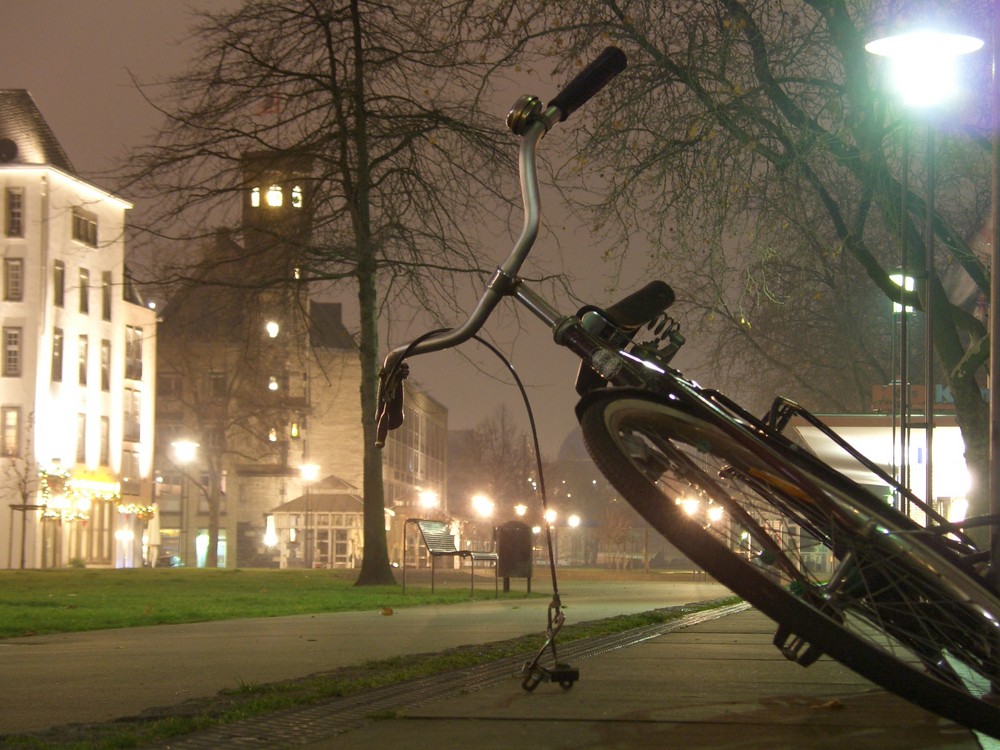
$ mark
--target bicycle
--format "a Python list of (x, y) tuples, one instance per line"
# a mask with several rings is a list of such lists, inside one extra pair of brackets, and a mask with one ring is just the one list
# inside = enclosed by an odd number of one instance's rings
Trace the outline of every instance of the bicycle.
[[(685, 338), (667, 313), (675, 294), (665, 282), (654, 282), (607, 308), (587, 306), (574, 315), (564, 315), (519, 279), (518, 271), (531, 250), (541, 221), (536, 155), (539, 139), (568, 117), (627, 66), (623, 52), (610, 46), (546, 106), (537, 97), (520, 96), (508, 116), (507, 125), (521, 139), (519, 165), (525, 224), (512, 250), (495, 272), (467, 322), (451, 330), (436, 331), (389, 352), (380, 375), (378, 442), (402, 422), (402, 382), (408, 373), (407, 358), (449, 348), (475, 337), (501, 299), (510, 296), (552, 329), (555, 342), (582, 358), (575, 387), (581, 398), (575, 410), (588, 450), (597, 467), (641, 516), (694, 563), (779, 624), (773, 641), (786, 657), (806, 667), (824, 653), (909, 701), (974, 729), (1000, 738), (1000, 705), (992, 691), (1000, 682), (1000, 598), (988, 582), (988, 560), (961, 528), (948, 522), (855, 451), (850, 452), (927, 515), (923, 526), (800, 448), (782, 432), (794, 415), (812, 422), (850, 450), (827, 426), (796, 404), (779, 398), (766, 416), (757, 418), (717, 391), (702, 388), (669, 366)], [(549, 640), (553, 643), (563, 617), (557, 595), (550, 607)], [(554, 680), (566, 687), (576, 678), (557, 662)]]

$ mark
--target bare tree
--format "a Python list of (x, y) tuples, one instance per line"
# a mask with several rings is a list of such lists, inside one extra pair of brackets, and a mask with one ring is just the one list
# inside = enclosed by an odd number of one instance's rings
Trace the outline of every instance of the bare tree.
[[(161, 314), (157, 340), (160, 382), (172, 384), (159, 394), (158, 417), (162, 433), (198, 441), (197, 461), (184, 466), (170, 459), (204, 498), (208, 508), (208, 530), (207, 567), (217, 567), (221, 514), (226, 480), (240, 465), (253, 464), (287, 465), (288, 436), (283, 434), (289, 422), (289, 400), (301, 399), (301, 393), (289, 393), (302, 378), (286, 378), (280, 390), (267, 387), (274, 373), (285, 372), (289, 358), (304, 354), (287, 347), (271, 352), (271, 341), (250, 333), (263, 327), (260, 314), (261, 295), (254, 289), (218, 287), (206, 277), (179, 288)], [(163, 455), (168, 456), (169, 445), (160, 446)]]
[[(868, 331), (886, 345), (889, 301), (902, 297), (890, 274), (903, 258), (910, 269), (924, 268), (925, 171), (923, 140), (930, 129), (915, 126), (881, 81), (879, 61), (863, 45), (886, 29), (890, 18), (915, 13), (918, 3), (907, 0), (681, 0), (590, 0), (583, 5), (556, 0), (537, 4), (530, 26), (561, 50), (568, 67), (611, 41), (628, 53), (630, 68), (615, 86), (614, 104), (590, 111), (593, 127), (584, 132), (585, 156), (569, 166), (594, 193), (609, 196), (597, 206), (595, 224), (620, 246), (648, 253), (685, 299), (697, 299), (704, 319), (729, 327), (721, 357), (730, 357), (735, 371), (801, 372), (800, 387), (819, 386), (827, 403), (837, 404), (847, 397), (831, 391), (837, 370), (860, 358), (865, 365), (853, 373), (853, 388), (878, 375), (877, 356), (858, 354)], [(971, 97), (965, 109), (933, 124), (947, 131), (947, 147), (939, 153), (937, 202), (930, 225), (938, 247), (939, 273), (904, 297), (919, 311), (929, 298), (934, 308), (933, 342), (937, 363), (954, 397), (976, 494), (972, 510), (986, 511), (987, 414), (981, 393), (988, 348), (984, 323), (949, 295), (942, 281), (945, 268), (958, 269), (977, 292), (988, 295), (988, 272), (970, 242), (988, 214), (987, 96)], [(959, 11), (984, 30), (995, 4), (985, 2), (934, 3), (940, 19)], [(989, 81), (989, 54), (970, 58), (969, 86)], [(885, 324), (874, 323), (859, 307), (870, 304), (871, 291), (880, 295)], [(849, 345), (822, 347), (837, 339)]]
[[(309, 225), (289, 235), (278, 227), (269, 246), (266, 227), (256, 227), (259, 253), (249, 246), (248, 267), (270, 270), (228, 282), (274, 289), (304, 281), (353, 284), (360, 312), (358, 350), (362, 365), (361, 398), (364, 444), (365, 555), (358, 584), (383, 584), (393, 581), (384, 534), (382, 464), (371, 423), (375, 408), (379, 350), (378, 324), (383, 294), (391, 293), (394, 304), (423, 308), (455, 300), (453, 273), (478, 270), (471, 250), (484, 221), (482, 195), (492, 192), (508, 161), (493, 149), (500, 131), (493, 116), (486, 125), (479, 112), (494, 59), (490, 42), (504, 22), (491, 3), (463, 0), (438, 3), (310, 0), (252, 0), (229, 12), (202, 15), (196, 31), (202, 52), (189, 71), (170, 82), (168, 95), (150, 95), (167, 119), (155, 143), (134, 157), (131, 189), (156, 198), (158, 211), (145, 228), (151, 238), (189, 239), (208, 236), (218, 224), (235, 223), (245, 196), (245, 156), (262, 153), (299, 161), (305, 173), (301, 184), (282, 186), (298, 204)], [(161, 278), (193, 277), (189, 266), (160, 267)]]
[[(39, 509), (36, 503), (40, 483), (39, 466), (34, 457), (34, 412), (27, 416), (22, 445), (4, 445), (4, 452), (0, 459), (0, 485), (5, 495), (16, 502), (10, 504), (11, 509), (17, 509), (20, 514), (20, 535), (17, 545), (19, 552), (19, 568), (24, 569), (27, 561), (27, 533), (29, 512)], [(15, 529), (11, 526), (10, 533), (9, 547), (13, 549)], [(8, 563), (13, 567), (12, 561)]]
[(528, 481), (535, 471), (535, 460), (526, 435), (516, 424), (505, 406), (501, 405), (493, 413), (468, 432), (459, 449), (449, 454), (449, 493), (461, 503), (477, 492), (486, 493), (500, 509), (510, 509), (518, 503), (526, 502), (534, 491)]

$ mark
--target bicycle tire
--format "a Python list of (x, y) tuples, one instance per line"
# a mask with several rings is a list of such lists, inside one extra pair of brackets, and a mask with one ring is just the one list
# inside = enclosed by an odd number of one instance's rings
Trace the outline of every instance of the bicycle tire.
[[(741, 426), (727, 423), (711, 408), (702, 411), (681, 401), (663, 401), (649, 395), (607, 392), (580, 407), (579, 419), (587, 448), (599, 469), (641, 516), (696, 564), (779, 624), (775, 642), (805, 666), (822, 651), (873, 682), (936, 714), (1000, 738), (1000, 709), (990, 686), (1000, 683), (1000, 599), (940, 550), (925, 541), (918, 525), (890, 509), (882, 514), (870, 495), (860, 496), (825, 481), (787, 450), (766, 443)], [(686, 513), (680, 501), (692, 492), (723, 509), (724, 518), (714, 521)], [(834, 575), (824, 574), (828, 564), (837, 566)]]

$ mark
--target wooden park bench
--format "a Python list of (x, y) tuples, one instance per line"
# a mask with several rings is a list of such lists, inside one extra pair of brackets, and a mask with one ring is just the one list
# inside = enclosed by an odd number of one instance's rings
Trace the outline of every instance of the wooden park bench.
[(474, 595), (475, 579), (475, 562), (490, 562), (494, 565), (495, 592), (498, 597), (498, 581), (497, 572), (498, 556), (495, 552), (461, 549), (456, 548), (454, 536), (450, 531), (449, 524), (443, 521), (422, 519), (409, 519), (404, 523), (403, 546), (403, 590), (405, 594), (406, 580), (406, 525), (413, 524), (418, 528), (423, 542), (431, 558), (431, 589), (433, 594), (435, 583), (435, 562), (438, 557), (456, 557), (469, 560), (471, 591)]

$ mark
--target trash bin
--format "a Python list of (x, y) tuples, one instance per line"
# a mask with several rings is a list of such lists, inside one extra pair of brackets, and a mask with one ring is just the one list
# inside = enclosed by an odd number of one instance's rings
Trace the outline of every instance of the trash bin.
[(507, 593), (510, 589), (510, 577), (527, 578), (527, 593), (531, 592), (533, 537), (530, 526), (520, 521), (511, 521), (497, 527), (498, 576), (503, 577), (503, 590)]

